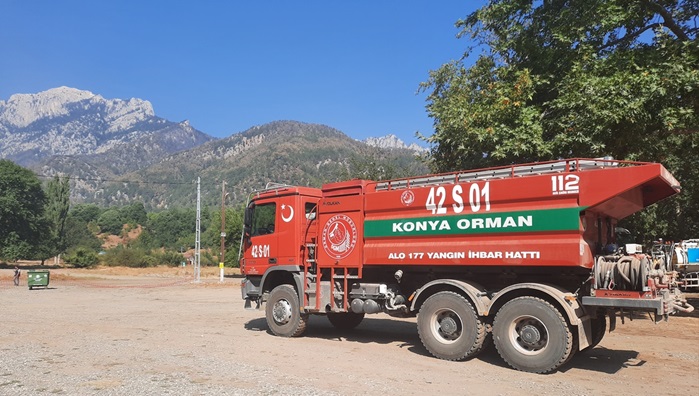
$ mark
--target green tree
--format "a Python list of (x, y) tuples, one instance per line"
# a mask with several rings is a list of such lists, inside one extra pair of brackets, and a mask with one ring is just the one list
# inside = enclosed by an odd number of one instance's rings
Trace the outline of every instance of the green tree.
[(44, 216), (45, 194), (38, 179), (34, 173), (27, 169), (21, 167), (8, 160), (0, 160), (0, 255), (12, 261), (23, 258), (30, 258), (33, 250), (42, 243), (42, 232), (47, 226)]
[[(654, 227), (659, 234), (685, 236), (699, 234), (699, 174), (695, 170), (699, 125), (699, 49), (696, 38), (699, 1), (601, 0), (545, 1), (494, 0), (455, 24), (460, 30), (459, 37), (469, 37), (475, 43), (460, 60), (451, 62), (430, 73), (430, 79), (421, 86), (428, 92), (427, 109), (434, 121), (435, 133), (425, 139), (432, 144), (431, 157), (434, 170), (445, 171), (567, 157), (595, 157), (609, 155), (619, 159), (663, 162), (683, 183), (685, 191), (679, 198), (665, 201), (654, 209), (662, 216), (670, 216), (665, 227)], [(477, 51), (478, 55), (474, 62), (470, 55)]]
[(119, 235), (123, 228), (124, 222), (120, 210), (116, 208), (110, 208), (103, 212), (98, 218), (97, 222), (102, 232), (109, 233), (115, 235)]
[(88, 229), (88, 224), (80, 219), (73, 216), (71, 211), (66, 219), (65, 230), (65, 239), (66, 247), (68, 250), (80, 247), (87, 248), (96, 251), (100, 250), (101, 246), (101, 241)]
[(137, 225), (137, 224), (144, 225), (146, 224), (148, 220), (146, 211), (143, 202), (136, 202), (132, 204), (121, 208), (120, 211), (122, 219), (125, 223)]
[(73, 218), (77, 220), (85, 223), (96, 222), (102, 212), (102, 210), (97, 206), (93, 204), (76, 204), (71, 208), (69, 213)]
[(150, 249), (159, 248), (152, 233), (148, 228), (143, 228), (142, 231), (137, 238), (131, 245), (132, 247), (142, 249)]
[[(173, 208), (165, 211), (149, 214), (148, 229), (153, 240), (153, 244), (157, 247), (165, 247), (173, 249), (178, 249), (182, 241), (188, 240), (193, 242), (195, 238), (196, 218), (196, 210), (190, 209)], [(207, 210), (202, 210), (201, 216), (202, 234), (206, 231), (206, 224), (209, 224), (209, 215)]]
[[(70, 194), (69, 177), (60, 178), (56, 176), (47, 183), (47, 203), (45, 212), (48, 222), (51, 226), (50, 232), (51, 238), (51, 242), (45, 245), (50, 245), (50, 249), (47, 250), (48, 256), (59, 255), (64, 252), (66, 248), (65, 233), (65, 225), (70, 206), (70, 202), (69, 198)], [(45, 257), (41, 257), (42, 261)]]
[[(244, 205), (239, 205), (234, 208), (226, 208), (225, 223), (225, 230), (226, 234), (225, 241), (225, 265), (228, 267), (238, 267), (237, 261), (241, 235), (243, 227)], [(220, 250), (221, 214), (220, 210), (212, 210), (209, 225), (202, 236), (202, 244), (210, 248), (220, 255)]]
[(32, 245), (28, 241), (21, 239), (19, 235), (13, 231), (8, 234), (1, 245), (0, 256), (1, 256), (11, 262), (15, 262), (20, 259), (31, 257)]

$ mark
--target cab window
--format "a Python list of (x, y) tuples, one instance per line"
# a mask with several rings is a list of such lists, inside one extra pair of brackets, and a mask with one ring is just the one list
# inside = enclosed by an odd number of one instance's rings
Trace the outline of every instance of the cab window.
[(316, 212), (317, 204), (313, 202), (306, 202), (305, 205), (305, 218), (308, 220), (314, 220), (316, 217)]
[(252, 227), (251, 236), (264, 235), (274, 233), (275, 228), (276, 210), (276, 205), (272, 203), (256, 205), (254, 211), (252, 218)]

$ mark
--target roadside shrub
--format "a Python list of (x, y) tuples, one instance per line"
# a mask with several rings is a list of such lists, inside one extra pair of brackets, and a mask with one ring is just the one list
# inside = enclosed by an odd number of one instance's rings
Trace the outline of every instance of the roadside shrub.
[(138, 267), (153, 267), (158, 265), (159, 263), (157, 258), (151, 255), (148, 254), (143, 256), (141, 261), (136, 263)]
[(161, 253), (155, 253), (154, 255), (157, 260), (159, 264), (167, 265), (168, 266), (175, 267), (180, 266), (183, 261), (185, 261), (184, 256), (179, 253), (170, 251), (166, 251)]
[(73, 250), (68, 252), (64, 257), (64, 261), (74, 267), (79, 268), (88, 268), (93, 267), (98, 264), (99, 260), (98, 254), (93, 250), (83, 247), (78, 247)]
[(102, 257), (103, 263), (108, 266), (123, 266), (139, 268), (156, 266), (158, 264), (158, 260), (146, 251), (141, 249), (136, 249), (120, 247), (108, 250)]
[(239, 268), (239, 263), (238, 250), (237, 248), (235, 249), (230, 249), (226, 251), (225, 260), (225, 264), (224, 262), (225, 267), (232, 268)]
[(202, 266), (218, 266), (219, 263), (217, 258), (212, 255), (211, 252), (207, 251), (202, 251), (201, 254), (200, 262)]

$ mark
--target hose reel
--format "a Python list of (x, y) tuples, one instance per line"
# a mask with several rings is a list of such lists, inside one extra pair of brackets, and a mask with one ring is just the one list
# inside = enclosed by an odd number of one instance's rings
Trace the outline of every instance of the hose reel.
[(597, 289), (642, 291), (647, 284), (650, 271), (650, 262), (647, 257), (640, 258), (633, 256), (602, 256), (597, 259), (594, 271), (594, 276), (595, 284)]

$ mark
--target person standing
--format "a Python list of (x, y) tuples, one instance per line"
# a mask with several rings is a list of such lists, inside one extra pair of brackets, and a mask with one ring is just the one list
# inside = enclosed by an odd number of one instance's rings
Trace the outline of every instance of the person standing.
[(17, 286), (19, 285), (20, 271), (18, 267), (16, 266), (15, 265), (14, 272), (14, 285)]

